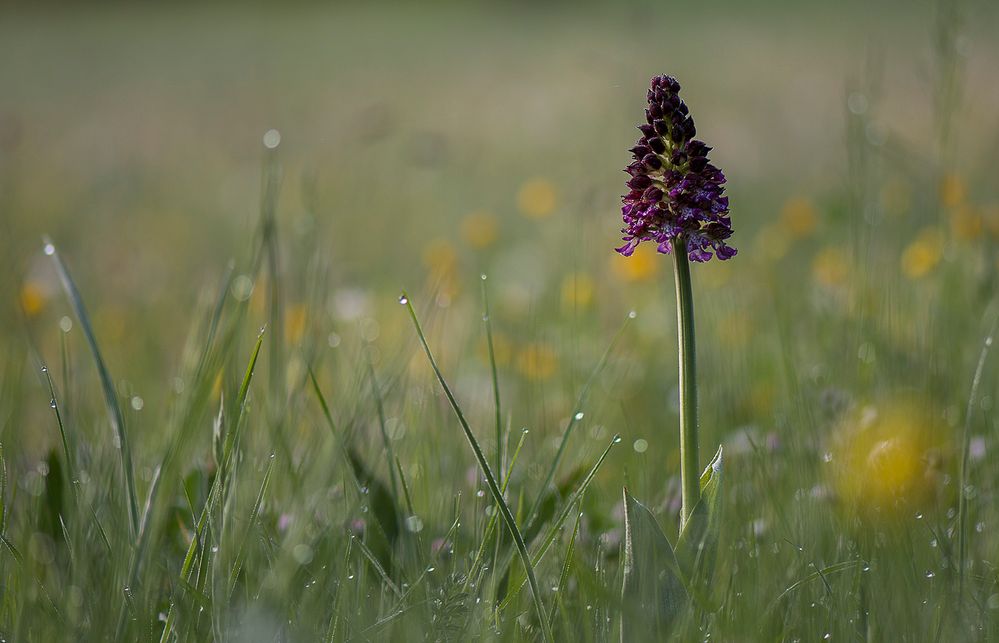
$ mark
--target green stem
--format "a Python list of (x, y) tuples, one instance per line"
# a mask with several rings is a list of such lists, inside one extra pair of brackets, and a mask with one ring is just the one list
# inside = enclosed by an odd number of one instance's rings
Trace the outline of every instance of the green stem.
[(693, 301), (689, 262), (684, 238), (677, 238), (672, 241), (677, 304), (677, 322), (678, 344), (681, 477), (681, 488), (682, 498), (680, 527), (682, 531), (699, 499), (697, 396), (696, 377), (696, 356)]

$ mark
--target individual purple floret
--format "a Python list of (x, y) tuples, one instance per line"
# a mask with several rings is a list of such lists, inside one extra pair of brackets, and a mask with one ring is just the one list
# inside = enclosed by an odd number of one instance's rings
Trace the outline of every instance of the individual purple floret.
[(623, 198), (622, 214), (625, 225), (622, 231), (625, 244), (616, 251), (629, 257), (641, 241), (654, 241), (661, 253), (670, 253), (673, 239), (681, 238), (685, 241), (689, 259), (698, 262), (708, 261), (714, 252), (720, 260), (727, 260), (737, 252), (725, 242), (732, 234), (727, 197), (723, 195), (725, 178), (721, 170), (710, 163), (707, 157), (710, 147), (695, 138), (696, 130), (687, 107), (678, 95), (680, 85), (674, 77), (662, 75), (653, 78), (648, 93), (647, 123), (639, 126), (643, 136), (631, 150), (634, 160), (625, 170), (632, 178), (626, 183), (630, 191)]

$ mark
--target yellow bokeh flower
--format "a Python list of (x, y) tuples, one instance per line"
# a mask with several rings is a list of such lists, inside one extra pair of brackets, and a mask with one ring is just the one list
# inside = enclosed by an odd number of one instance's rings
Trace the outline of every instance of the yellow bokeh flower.
[(940, 204), (946, 208), (953, 208), (959, 206), (964, 202), (966, 195), (966, 186), (962, 178), (955, 174), (948, 174), (941, 180), (939, 190)]
[(632, 282), (640, 282), (649, 281), (655, 278), (659, 271), (661, 262), (668, 258), (658, 253), (654, 244), (640, 244), (629, 258), (616, 253), (610, 259), (613, 273), (623, 281)]
[(554, 350), (548, 344), (540, 343), (530, 343), (519, 351), (516, 360), (516, 367), (519, 373), (530, 380), (539, 381), (548, 379), (555, 374), (558, 364), (557, 357)]
[(981, 213), (974, 207), (968, 204), (966, 204), (953, 208), (950, 213), (950, 224), (953, 235), (958, 239), (966, 241), (973, 240), (980, 236), (983, 228), (983, 222)]
[(888, 515), (902, 507), (918, 503), (927, 498), (932, 487), (933, 470), (930, 464), (934, 436), (939, 436), (942, 429), (934, 419), (937, 415), (916, 400), (895, 400), (877, 406), (867, 407), (849, 414), (839, 425), (833, 438), (833, 448), (827, 456), (832, 467), (834, 485), (839, 495), (852, 510)]
[(27, 281), (22, 287), (20, 294), (20, 305), (25, 314), (29, 317), (33, 317), (39, 314), (44, 308), (46, 298), (45, 294), (45, 290), (40, 283), (33, 281)]
[(593, 299), (594, 289), (594, 283), (592, 278), (583, 273), (572, 273), (563, 278), (561, 286), (561, 300), (563, 309), (572, 310), (579, 308), (585, 308), (589, 306)]
[(557, 192), (555, 186), (550, 180), (543, 178), (537, 178), (526, 181), (520, 188), (517, 195), (517, 207), (524, 216), (534, 218), (545, 218), (553, 213), (557, 205)]
[(302, 304), (294, 304), (285, 311), (284, 322), (284, 329), (285, 339), (288, 344), (296, 344), (303, 338), (306, 329), (307, 315), (306, 305)]
[(847, 254), (843, 249), (836, 247), (828, 247), (821, 250), (814, 258), (812, 264), (812, 272), (814, 280), (823, 285), (829, 287), (843, 286), (850, 274), (850, 264)]
[[(509, 365), (512, 356), (513, 350), (510, 339), (505, 335), (494, 330), (492, 335), (494, 359), (498, 367)], [(478, 349), (479, 356), (483, 363), (489, 363), (488, 343), (488, 339), (484, 334), (479, 343)]]
[(787, 230), (783, 226), (777, 225), (769, 225), (761, 229), (754, 240), (754, 250), (756, 255), (764, 258), (772, 262), (777, 262), (785, 256), (789, 248), (791, 240)]
[(478, 211), (470, 214), (464, 218), (461, 224), (461, 232), (464, 239), (469, 245), (482, 250), (492, 245), (498, 239), (498, 223), (496, 217), (488, 212)]
[(943, 240), (939, 231), (934, 228), (926, 228), (919, 235), (904, 251), (901, 260), (902, 273), (910, 279), (920, 279), (930, 273), (941, 260), (943, 251)]
[(999, 204), (991, 204), (983, 207), (982, 210), (982, 217), (984, 225), (992, 236), (999, 239)]
[(787, 200), (781, 210), (781, 220), (785, 228), (796, 238), (803, 238), (812, 234), (817, 226), (820, 214), (810, 200), (801, 196), (795, 196)]
[(447, 239), (433, 239), (424, 247), (422, 255), (423, 262), (428, 271), (437, 276), (453, 271), (456, 267), (458, 256), (453, 246)]

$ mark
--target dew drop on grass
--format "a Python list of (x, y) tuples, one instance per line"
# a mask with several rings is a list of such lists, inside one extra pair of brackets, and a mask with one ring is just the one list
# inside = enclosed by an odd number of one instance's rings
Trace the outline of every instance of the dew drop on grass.
[(480, 277), (482, 281), (486, 281), (487, 279), (487, 275), (484, 273), (483, 272), (480, 276)]
[(577, 421), (582, 420), (584, 417), (584, 413), (582, 412), (577, 412), (573, 418)]
[(920, 512), (915, 515), (915, 519), (918, 520), (922, 520), (923, 518), (923, 514)]
[(413, 533), (418, 533), (423, 530), (424, 524), (420, 517), (416, 515), (412, 515), (406, 518), (406, 524), (407, 530)]
[(48, 371), (48, 367), (43, 365), (41, 368), (41, 372), (43, 373), (47, 373)]
[(60, 319), (59, 324), (60, 330), (65, 333), (70, 332), (73, 326), (72, 320), (68, 316), (64, 316)]
[(281, 133), (276, 129), (270, 129), (265, 132), (262, 140), (265, 147), (269, 149), (276, 149), (279, 145), (281, 141)]
[(409, 301), (406, 295), (405, 294), (401, 295), (400, 294), (399, 300), (398, 300), (401, 305), (405, 305), (409, 303)]
[(49, 256), (51, 256), (55, 254), (55, 246), (51, 243), (46, 243), (44, 246), (44, 253)]
[(615, 435), (613, 442), (615, 444), (619, 443), (623, 440), (622, 439), (620, 435)]
[(932, 579), (935, 577), (935, 573), (931, 570), (927, 570), (925, 573), (925, 577), (928, 579)]
[(481, 498), (485, 496), (485, 494), (484, 490), (481, 490), (481, 489), (476, 492), (476, 496)]
[(144, 406), (144, 399), (138, 396), (132, 396), (130, 403), (132, 408), (136, 411), (141, 411)]
[(57, 408), (57, 403), (55, 399), (56, 398), (52, 398), (49, 404), (50, 408), (54, 409)]
[(637, 316), (637, 312), (633, 310), (628, 313), (628, 318), (631, 319), (635, 319)]
[(436, 571), (436, 567), (432, 566), (431, 566), (427, 568), (427, 572), (430, 573)]

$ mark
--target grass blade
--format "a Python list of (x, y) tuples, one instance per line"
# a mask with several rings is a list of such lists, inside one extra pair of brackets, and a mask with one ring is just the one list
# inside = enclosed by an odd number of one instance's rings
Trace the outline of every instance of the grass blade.
[(46, 240), (44, 249), (46, 254), (52, 257), (64, 290), (77, 317), (87, 341), (97, 368), (110, 420), (117, 436), (128, 501), (127, 505), (132, 537), (136, 536), (139, 529), (139, 511), (131, 453), (125, 427), (124, 418), (111, 377), (101, 353), (80, 293), (60, 255), (51, 241)]
[(535, 607), (545, 641), (552, 642), (553, 638), (533, 566), (521, 531), (500, 489), (493, 473), (458, 403), (440, 370), (429, 346), (412, 304), (404, 292), (399, 301), (405, 305), (416, 330), (420, 343), (445, 394), (486, 479), (487, 485), (515, 542), (525, 568), (531, 588)]

